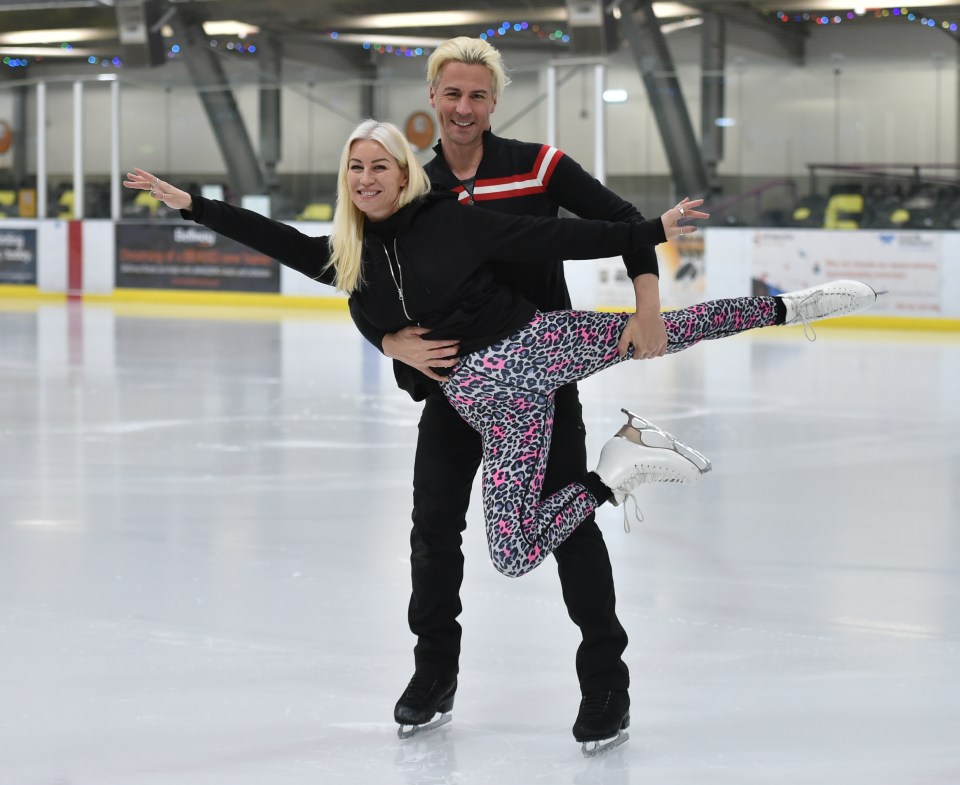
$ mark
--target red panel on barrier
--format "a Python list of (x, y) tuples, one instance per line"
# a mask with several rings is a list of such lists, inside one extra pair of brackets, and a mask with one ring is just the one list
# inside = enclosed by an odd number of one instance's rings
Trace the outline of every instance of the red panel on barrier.
[(68, 232), (68, 258), (67, 281), (67, 293), (69, 298), (81, 298), (83, 293), (83, 222), (79, 220), (69, 221)]

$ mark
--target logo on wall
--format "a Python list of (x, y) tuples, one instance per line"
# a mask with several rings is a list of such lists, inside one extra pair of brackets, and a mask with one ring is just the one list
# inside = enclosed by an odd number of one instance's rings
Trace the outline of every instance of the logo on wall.
[(434, 121), (430, 114), (424, 111), (416, 111), (410, 115), (407, 119), (404, 130), (406, 137), (413, 147), (416, 152), (425, 149), (434, 142), (435, 126)]
[(13, 130), (7, 122), (0, 120), (0, 154), (6, 153), (12, 145), (13, 139)]

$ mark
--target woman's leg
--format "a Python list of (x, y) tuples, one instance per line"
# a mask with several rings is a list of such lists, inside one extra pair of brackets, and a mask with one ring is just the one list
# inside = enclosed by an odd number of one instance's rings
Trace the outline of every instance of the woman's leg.
[[(552, 428), (553, 392), (561, 386), (623, 361), (616, 350), (629, 313), (613, 314), (577, 311), (539, 313), (526, 328), (486, 349), (467, 356), (444, 386), (445, 394), (464, 419), (481, 434), (484, 446), (482, 484), (489, 553), (498, 571), (517, 577), (537, 566), (600, 502), (583, 483), (573, 483), (544, 499), (540, 499)], [(669, 354), (705, 341), (776, 323), (776, 301), (770, 296), (715, 301), (665, 314)]]
[(662, 313), (668, 337), (667, 353), (672, 354), (689, 348), (704, 340), (711, 340), (731, 336), (751, 329), (783, 323), (787, 311), (776, 297), (756, 296), (716, 300), (673, 311)]

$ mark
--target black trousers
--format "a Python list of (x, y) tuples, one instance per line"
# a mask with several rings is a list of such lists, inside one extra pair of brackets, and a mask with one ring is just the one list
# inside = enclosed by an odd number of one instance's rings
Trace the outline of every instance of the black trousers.
[[(462, 535), (473, 482), (481, 461), (481, 437), (454, 411), (439, 389), (426, 399), (419, 425), (419, 435), (414, 468), (414, 503), (411, 543), (412, 592), (408, 616), (410, 629), (418, 638), (414, 649), (416, 670), (450, 678), (458, 673), (461, 631), (457, 618), (462, 609), (459, 593), (463, 575)], [(608, 551), (596, 521), (590, 515), (555, 552), (563, 599), (571, 618), (583, 635), (575, 660), (582, 693), (628, 688), (630, 674), (621, 656), (627, 644), (627, 635), (616, 616), (614, 585)], [(548, 494), (583, 476), (586, 470), (585, 429), (576, 385), (570, 385), (557, 390), (554, 428), (543, 493)]]

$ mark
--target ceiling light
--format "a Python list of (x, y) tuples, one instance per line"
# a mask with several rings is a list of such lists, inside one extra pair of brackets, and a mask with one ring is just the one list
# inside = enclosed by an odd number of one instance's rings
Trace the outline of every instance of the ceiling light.
[(393, 35), (387, 35), (351, 33), (339, 33), (334, 40), (339, 43), (380, 44), (388, 46), (436, 48), (447, 39), (439, 38)]
[(0, 44), (11, 45), (59, 44), (63, 42), (77, 42), (116, 38), (116, 32), (112, 29), (105, 29), (85, 28), (83, 29), (53, 29), (20, 31), (4, 33), (0, 33)]
[(221, 20), (219, 21), (208, 21), (203, 23), (203, 30), (207, 36), (232, 36), (243, 38), (249, 35), (254, 35), (260, 32), (260, 28), (256, 26), (233, 20)]
[(27, 57), (72, 58), (95, 56), (100, 56), (100, 51), (93, 49), (84, 49), (76, 48), (64, 49), (59, 46), (43, 47), (38, 46), (32, 47), (16, 46), (18, 47), (0, 46), (0, 55)]
[(494, 12), (474, 11), (449, 11), (379, 14), (360, 16), (341, 17), (328, 21), (331, 27), (354, 29), (389, 29), (394, 28), (484, 25), (494, 22), (500, 22), (512, 16), (518, 18), (533, 18), (544, 21), (567, 21), (568, 15), (565, 6), (532, 12), (528, 9), (518, 10), (514, 14), (508, 9), (502, 9)]

